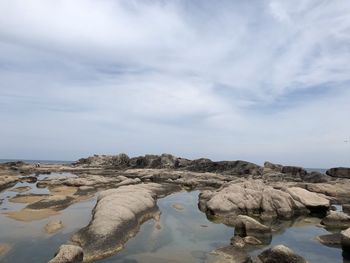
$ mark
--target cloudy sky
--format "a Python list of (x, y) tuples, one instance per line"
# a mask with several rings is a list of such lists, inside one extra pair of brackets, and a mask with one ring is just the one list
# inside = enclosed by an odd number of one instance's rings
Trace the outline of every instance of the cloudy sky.
[(101, 154), (127, 153), (132, 156), (148, 153), (159, 154), (165, 152), (190, 158), (206, 157), (216, 160), (229, 160), (242, 159), (260, 163), (266, 160), (309, 167), (350, 166), (350, 160), (350, 131), (350, 1), (294, 0), (249, 1), (243, 0), (214, 1), (206, 0), (0, 0), (0, 158), (50, 159), (71, 160), (96, 153)]

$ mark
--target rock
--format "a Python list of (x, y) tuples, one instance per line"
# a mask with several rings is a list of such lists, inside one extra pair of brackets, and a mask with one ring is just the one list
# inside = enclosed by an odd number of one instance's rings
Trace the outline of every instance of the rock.
[(256, 220), (248, 216), (243, 215), (239, 215), (236, 219), (234, 224), (235, 228), (235, 235), (237, 235), (243, 238), (249, 236), (254, 237), (265, 243), (270, 243), (272, 238), (272, 232), (271, 228), (266, 226), (262, 224)]
[(282, 171), (282, 173), (287, 174), (294, 175), (292, 176), (297, 176), (301, 177), (306, 175), (307, 173), (307, 172), (304, 168), (300, 167), (292, 166), (283, 166)]
[(342, 231), (341, 230), (340, 236), (341, 234), (341, 245), (344, 252), (348, 254), (350, 253), (350, 228), (347, 229)]
[(331, 180), (331, 179), (328, 175), (318, 172), (310, 172), (312, 173), (308, 173), (302, 176), (301, 175), (301, 179), (305, 182), (314, 183), (325, 183)]
[(338, 168), (332, 168), (326, 171), (326, 174), (332, 177), (343, 178), (350, 178), (350, 168), (340, 167), (336, 167)]
[(343, 204), (342, 207), (343, 212), (349, 214), (350, 214), (350, 204)]
[(39, 201), (30, 204), (25, 208), (30, 209), (49, 209), (47, 208), (61, 210), (66, 208), (74, 202), (74, 198), (70, 196), (58, 195), (53, 195)]
[(13, 192), (21, 193), (29, 191), (31, 188), (30, 186), (19, 186), (21, 187), (17, 187), (12, 189), (9, 189)]
[(275, 164), (267, 161), (264, 164), (264, 168), (267, 168), (274, 171), (278, 172), (282, 172), (282, 170), (283, 166), (279, 164)]
[(45, 225), (44, 229), (46, 233), (51, 234), (58, 232), (59, 230), (63, 228), (63, 224), (61, 220), (53, 220), (49, 222)]
[(245, 242), (243, 238), (241, 236), (237, 235), (235, 235), (235, 236), (231, 238), (231, 245), (232, 245), (236, 248), (243, 248), (245, 246)]
[(18, 181), (19, 180), (18, 177), (14, 176), (0, 176), (0, 191), (5, 190), (3, 189), (9, 188), (15, 185)]
[(226, 161), (214, 162), (209, 159), (202, 158), (195, 160), (191, 161), (185, 169), (190, 171), (201, 172), (206, 172), (221, 173), (233, 175), (257, 175), (262, 176), (262, 168), (258, 165), (248, 162), (239, 160), (237, 161)]
[(252, 245), (259, 245), (263, 244), (262, 241), (253, 236), (247, 236), (243, 238), (243, 239), (245, 243), (245, 244)]
[(177, 210), (181, 211), (184, 210), (184, 206), (180, 204), (173, 204), (172, 207)]
[(11, 246), (8, 244), (4, 243), (0, 243), (0, 256), (5, 254), (11, 250)]
[(334, 228), (346, 228), (350, 227), (350, 216), (342, 212), (332, 211), (330, 211), (330, 212), (326, 217), (322, 219), (321, 224), (327, 226), (325, 227)]
[(252, 259), (251, 258), (244, 250), (230, 246), (225, 247), (221, 248), (215, 250), (210, 253), (210, 255), (215, 255), (215, 257), (213, 261), (209, 261), (207, 262), (222, 263), (252, 263)]
[(324, 245), (333, 247), (337, 247), (341, 245), (341, 234), (339, 233), (335, 233), (331, 234), (321, 235), (315, 238)]
[(81, 247), (73, 245), (61, 245), (55, 256), (52, 260), (49, 261), (49, 263), (76, 263), (83, 262), (83, 259), (84, 255), (83, 250)]
[(312, 211), (317, 212), (324, 212), (328, 210), (330, 206), (330, 201), (316, 193), (314, 193), (299, 187), (292, 187), (287, 189), (287, 191), (293, 198), (293, 199), (298, 201)]
[(247, 180), (238, 183), (232, 182), (215, 191), (202, 191), (199, 197), (199, 208), (209, 216), (214, 216), (219, 217), (227, 224), (234, 224), (234, 219), (239, 215), (250, 215), (257, 216), (263, 219), (283, 218), (287, 219), (297, 215), (305, 214), (309, 213), (305, 206), (298, 201), (293, 199), (291, 195), (288, 192), (275, 189), (259, 180)]
[(33, 176), (28, 176), (20, 178), (20, 181), (23, 182), (32, 183), (36, 183), (37, 181), (37, 177)]
[(258, 257), (261, 261), (263, 263), (307, 263), (307, 261), (299, 255), (297, 254), (289, 248), (283, 245), (278, 245), (274, 247), (266, 250), (261, 253)]
[(154, 183), (147, 184), (141, 184), (124, 186), (114, 189), (107, 190), (100, 192), (97, 202), (93, 210), (92, 218), (89, 224), (72, 236), (72, 241), (82, 247), (84, 251), (84, 261), (93, 261), (113, 254), (120, 250), (125, 242), (131, 237), (134, 236), (143, 222), (151, 218), (155, 218), (159, 212), (155, 199), (159, 196), (165, 195), (175, 190), (174, 186), (167, 186)]

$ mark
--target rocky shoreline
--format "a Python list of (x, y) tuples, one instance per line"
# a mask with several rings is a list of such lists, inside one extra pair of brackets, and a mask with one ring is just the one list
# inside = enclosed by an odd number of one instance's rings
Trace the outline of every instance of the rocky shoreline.
[[(39, 195), (22, 194), (20, 188), (13, 202), (22, 202), (28, 205), (19, 211), (9, 212), (7, 216), (25, 221), (35, 220), (46, 217), (75, 203), (99, 194), (90, 223), (72, 236), (70, 242), (59, 250), (56, 257), (49, 262), (89, 262), (109, 256), (121, 250), (125, 242), (137, 233), (140, 226), (146, 220), (159, 217), (157, 199), (178, 191), (189, 190), (200, 190), (198, 205), (199, 209), (206, 214), (208, 218), (217, 220), (225, 224), (235, 226), (236, 232), (229, 248), (223, 249), (219, 252), (229, 254), (236, 250), (242, 255), (245, 246), (253, 247), (266, 242), (272, 235), (271, 226), (275, 220), (291, 220), (296, 217), (315, 213), (322, 217), (322, 224), (328, 228), (335, 228), (345, 230), (332, 238), (331, 242), (336, 242), (343, 247), (344, 253), (349, 252), (350, 228), (350, 217), (347, 213), (350, 202), (350, 168), (339, 167), (329, 169), (325, 174), (318, 172), (309, 172), (302, 167), (284, 166), (267, 162), (262, 166), (244, 161), (226, 161), (216, 162), (206, 159), (190, 160), (173, 156), (168, 154), (152, 155), (130, 158), (124, 153), (115, 156), (99, 155), (81, 159), (71, 164), (41, 164), (40, 166), (19, 162), (0, 164), (0, 192), (13, 186), (18, 182), (36, 182), (37, 188), (48, 188), (51, 193)], [(287, 248), (278, 246), (267, 250), (257, 258), (243, 257), (241, 262), (304, 262), (302, 258)], [(49, 177), (38, 180), (38, 174), (62, 173), (69, 172), (76, 176)], [(333, 204), (343, 205), (343, 212), (331, 211)], [(323, 242), (327, 243), (327, 238), (321, 238)]]

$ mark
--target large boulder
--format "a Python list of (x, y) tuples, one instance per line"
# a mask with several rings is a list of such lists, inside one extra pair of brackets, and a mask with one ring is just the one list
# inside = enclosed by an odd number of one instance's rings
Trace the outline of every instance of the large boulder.
[(344, 178), (350, 178), (350, 168), (342, 167), (338, 167), (336, 168), (332, 168), (326, 171), (326, 174), (333, 177)]
[(307, 172), (304, 168), (295, 166), (283, 166), (281, 172), (285, 174), (289, 174), (295, 176), (301, 177), (306, 175), (307, 173)]
[(274, 247), (264, 251), (258, 256), (262, 263), (307, 263), (307, 261), (302, 257), (289, 248), (283, 245), (278, 245)]
[(258, 221), (248, 216), (244, 215), (239, 215), (236, 219), (234, 224), (235, 228), (235, 235), (237, 235), (243, 238), (248, 236), (250, 237), (254, 237), (261, 241), (263, 242), (261, 243), (270, 243), (270, 242), (272, 238), (272, 232), (271, 228), (262, 224)]
[(309, 210), (299, 201), (294, 199), (288, 192), (275, 189), (265, 184), (260, 180), (247, 180), (238, 183), (232, 182), (215, 191), (202, 191), (199, 197), (199, 208), (209, 216), (217, 216), (223, 219), (224, 222), (228, 224), (234, 224), (234, 219), (239, 215), (247, 215), (259, 217), (263, 219), (282, 218), (286, 219), (298, 215), (309, 213)]
[(334, 211), (330, 211), (328, 215), (324, 218), (322, 219), (321, 224), (325, 225), (326, 227), (333, 228), (340, 228), (344, 229), (350, 227), (350, 216), (342, 212)]
[(156, 198), (169, 193), (175, 189), (173, 187), (152, 183), (147, 184), (143, 184), (123, 186), (115, 189), (106, 190), (100, 193), (96, 204), (93, 210), (92, 218), (89, 224), (72, 236), (72, 241), (82, 247), (84, 251), (84, 261), (93, 261), (113, 254), (122, 249), (124, 243), (137, 232), (141, 224), (145, 221), (151, 218), (155, 218), (160, 214), (156, 202)]
[(248, 162), (239, 160), (237, 161), (226, 161), (214, 162), (209, 159), (203, 158), (191, 161), (184, 169), (191, 171), (198, 172), (206, 172), (221, 173), (233, 175), (246, 175), (250, 174), (253, 175), (258, 175), (258, 176), (262, 175), (262, 167), (253, 163)]
[(317, 212), (324, 212), (328, 210), (330, 206), (330, 201), (327, 199), (316, 193), (314, 193), (299, 187), (292, 187), (287, 189), (287, 191), (293, 198), (293, 199), (298, 201), (308, 208), (309, 210)]
[(325, 183), (331, 180), (330, 176), (327, 175), (316, 171), (313, 171), (313, 172), (305, 174), (306, 175), (301, 176), (301, 178), (304, 182), (315, 183)]
[(56, 253), (54, 258), (48, 262), (51, 263), (76, 263), (83, 262), (83, 257), (84, 255), (83, 250), (81, 247), (73, 245), (61, 245), (59, 249)]

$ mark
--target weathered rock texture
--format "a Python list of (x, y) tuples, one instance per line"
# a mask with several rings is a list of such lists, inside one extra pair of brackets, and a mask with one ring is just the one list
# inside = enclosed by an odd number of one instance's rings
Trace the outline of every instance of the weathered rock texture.
[(155, 201), (157, 197), (168, 193), (174, 189), (155, 183), (127, 186), (122, 186), (116, 189), (112, 189), (101, 192), (99, 196), (89, 225), (74, 234), (72, 238), (73, 242), (80, 245), (84, 251), (84, 261), (89, 261), (94, 260), (108, 256), (120, 250), (125, 242), (138, 231), (140, 224), (147, 220), (158, 216), (158, 208)]
[(299, 255), (289, 248), (283, 245), (278, 245), (274, 247), (264, 251), (258, 256), (262, 263), (307, 263), (307, 261)]
[(235, 228), (235, 235), (237, 235), (243, 238), (247, 237), (247, 236), (256, 238), (264, 243), (270, 243), (272, 236), (272, 232), (271, 228), (262, 224), (258, 221), (248, 216), (243, 215), (239, 215), (236, 219), (234, 224)]
[(332, 168), (328, 170), (327, 170), (326, 174), (333, 177), (344, 178), (350, 178), (350, 168), (340, 167), (336, 167), (338, 168)]
[(83, 252), (82, 248), (74, 245), (61, 245), (55, 256), (52, 260), (49, 261), (49, 263), (78, 263), (83, 261)]
[[(310, 212), (308, 208), (319, 208), (326, 209), (329, 205), (329, 201), (315, 194), (300, 188), (296, 188), (279, 190), (265, 184), (259, 180), (247, 180), (240, 183), (232, 182), (215, 191), (208, 190), (201, 192), (199, 200), (199, 208), (210, 216), (218, 216), (223, 218), (225, 223), (231, 224), (237, 215), (250, 215), (259, 217), (263, 219), (282, 218), (290, 218), (297, 215), (306, 214)], [(301, 196), (296, 196), (297, 191), (303, 194)]]
[(322, 219), (321, 224), (325, 225), (326, 227), (333, 228), (346, 228), (350, 227), (350, 216), (342, 212), (332, 211), (330, 211), (328, 215), (324, 218)]

